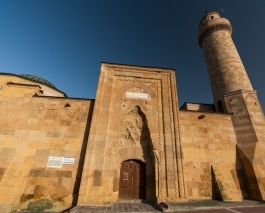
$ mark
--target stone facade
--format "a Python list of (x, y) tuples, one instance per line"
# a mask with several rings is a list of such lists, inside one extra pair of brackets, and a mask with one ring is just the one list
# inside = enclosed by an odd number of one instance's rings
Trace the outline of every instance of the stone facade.
[[(86, 99), (68, 98), (64, 93), (37, 76), (33, 78), (0, 72), (0, 212), (14, 212), (22, 210), (47, 211), (61, 211), (77, 205), (95, 205), (109, 204), (123, 198), (120, 193), (121, 183), (126, 184), (129, 177), (133, 177), (128, 184), (128, 197), (132, 199), (130, 190), (138, 190), (134, 178), (144, 177), (144, 199), (155, 203), (180, 201), (186, 202), (190, 199), (220, 199), (226, 201), (240, 201), (245, 198), (265, 201), (265, 156), (264, 135), (265, 119), (255, 91), (252, 86), (231, 37), (232, 28), (228, 20), (220, 17), (218, 13), (209, 13), (202, 18), (198, 35), (198, 41), (204, 52), (213, 92), (214, 105), (204, 104), (186, 103), (179, 109), (177, 98), (175, 71), (171, 69), (102, 63), (97, 92), (95, 100)], [(129, 163), (136, 163), (138, 170), (127, 170), (135, 172), (134, 176), (121, 170), (121, 165), (134, 165)]]
[[(130, 66), (102, 63), (100, 78), (96, 98), (88, 145), (78, 203), (83, 205), (89, 203), (105, 204), (114, 201), (118, 200), (118, 185), (120, 177), (119, 172), (121, 163), (126, 160), (131, 159), (136, 159), (140, 160), (146, 164), (147, 174), (146, 199), (153, 201), (177, 200), (185, 197), (182, 168), (178, 121), (178, 110), (176, 96), (176, 92), (175, 75), (174, 70), (154, 68)], [(133, 120), (139, 118), (143, 124), (137, 127)], [(130, 120), (131, 129), (126, 126), (127, 120)], [(133, 113), (136, 107), (138, 112)], [(135, 131), (140, 133), (134, 134)]]
[[(54, 89), (50, 88), (48, 89), (58, 97), (39, 96), (43, 94), (39, 90), (44, 87), (41, 85), (14, 75), (8, 75), (0, 74), (0, 80), (1, 89), (0, 94), (0, 185), (0, 212), (7, 212), (20, 209), (40, 210), (49, 209), (59, 210), (71, 207), (73, 202), (77, 199), (81, 176), (82, 171), (80, 167), (84, 160), (79, 158), (84, 157), (85, 145), (84, 140), (87, 139), (94, 100), (88, 100), (65, 98), (64, 94), (60, 93)], [(64, 165), (60, 168), (47, 168), (47, 161), (49, 156), (75, 157), (75, 165)]]
[(226, 193), (226, 195), (220, 198), (227, 201), (234, 200), (242, 200), (243, 197), (248, 199), (248, 192), (246, 186), (246, 182), (243, 173), (243, 168), (236, 151), (236, 138), (232, 121), (232, 114), (225, 114), (209, 112), (193, 111), (184, 111), (180, 110), (180, 123), (181, 143), (183, 154), (183, 164), (187, 195), (188, 199), (202, 199), (219, 198), (214, 184), (217, 184), (215, 179), (217, 170), (221, 170), (222, 176), (224, 176), (220, 182), (226, 184), (223, 188), (223, 190), (232, 190), (230, 194)]

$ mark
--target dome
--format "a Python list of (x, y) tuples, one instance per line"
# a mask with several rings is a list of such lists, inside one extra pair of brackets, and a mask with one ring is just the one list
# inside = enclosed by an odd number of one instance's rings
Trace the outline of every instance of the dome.
[(18, 75), (20, 76), (27, 79), (40, 83), (44, 84), (55, 89), (57, 89), (52, 83), (45, 79), (37, 76), (25, 74), (20, 74), (22, 75)]

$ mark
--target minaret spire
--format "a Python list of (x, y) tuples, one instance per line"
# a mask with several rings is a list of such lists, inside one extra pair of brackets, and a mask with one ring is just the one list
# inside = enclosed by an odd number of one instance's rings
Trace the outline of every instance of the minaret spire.
[(198, 43), (203, 49), (208, 70), (215, 104), (217, 111), (224, 111), (232, 114), (231, 117), (236, 135), (237, 145), (237, 149), (243, 168), (248, 185), (249, 193), (251, 198), (257, 200), (265, 200), (265, 175), (264, 171), (265, 167), (265, 136), (264, 132), (265, 126), (265, 118), (255, 90), (253, 90), (250, 80), (231, 37), (232, 31), (232, 27), (229, 21), (225, 18), (221, 18), (219, 14), (215, 12), (209, 12), (200, 21), (198, 36)]
[(223, 107), (225, 110), (224, 101), (224, 95), (228, 94), (235, 91), (242, 90), (248, 90), (252, 91), (253, 89), (243, 64), (235, 46), (231, 37), (232, 31), (232, 27), (229, 21), (225, 18), (221, 18), (217, 12), (209, 12), (202, 18), (200, 22), (198, 36), (197, 36), (199, 45), (203, 48), (207, 66), (211, 83), (214, 100), (216, 107), (218, 111), (222, 111)]

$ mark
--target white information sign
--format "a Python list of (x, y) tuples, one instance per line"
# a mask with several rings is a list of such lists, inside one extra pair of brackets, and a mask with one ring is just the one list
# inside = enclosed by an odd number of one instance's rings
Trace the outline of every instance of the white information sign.
[(133, 92), (126, 92), (126, 97), (129, 98), (134, 98), (145, 99), (149, 99), (149, 94), (147, 93)]
[(57, 168), (61, 168), (62, 167), (62, 163), (64, 158), (63, 157), (51, 156), (50, 156), (47, 163), (47, 167)]
[(75, 160), (75, 158), (73, 157), (64, 157), (62, 164), (70, 165), (74, 164)]

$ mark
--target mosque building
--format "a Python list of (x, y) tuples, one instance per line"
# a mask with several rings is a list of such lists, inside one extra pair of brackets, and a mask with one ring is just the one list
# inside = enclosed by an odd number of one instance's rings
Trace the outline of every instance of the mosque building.
[(10, 73), (0, 73), (0, 212), (16, 212), (22, 210), (49, 211), (61, 211), (77, 205), (99, 205), (108, 204), (124, 199), (144, 199), (153, 203), (172, 202), (187, 202), (191, 199), (220, 199), (224, 201), (241, 201), (245, 199), (265, 201), (265, 118), (256, 93), (253, 88), (231, 37), (232, 29), (230, 22), (215, 12), (209, 12), (199, 22), (198, 43), (204, 52), (214, 100), (214, 104), (186, 103), (179, 108), (177, 94), (175, 73), (174, 69), (106, 63), (101, 64), (99, 82), (95, 99), (70, 98), (47, 80), (33, 75), (18, 75)]

